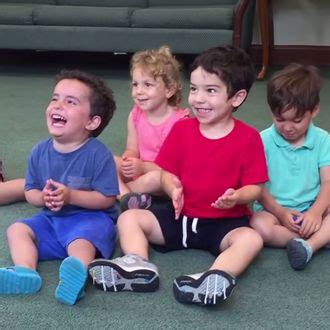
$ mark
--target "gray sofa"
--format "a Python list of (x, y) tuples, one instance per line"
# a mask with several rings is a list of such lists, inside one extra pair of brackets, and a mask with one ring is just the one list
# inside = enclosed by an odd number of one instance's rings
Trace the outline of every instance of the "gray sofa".
[(170, 46), (175, 53), (190, 54), (195, 54), (207, 48), (220, 44), (234, 44), (246, 48), (251, 44), (255, 4), (255, 0), (15, 0), (0, 1), (0, 49), (43, 50), (62, 51), (121, 52), (131, 53), (141, 49), (158, 47), (165, 44)]

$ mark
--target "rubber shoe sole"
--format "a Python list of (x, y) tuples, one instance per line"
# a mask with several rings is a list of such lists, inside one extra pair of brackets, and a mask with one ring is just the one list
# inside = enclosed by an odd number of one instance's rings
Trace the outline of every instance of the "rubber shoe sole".
[(235, 278), (225, 272), (218, 270), (211, 270), (206, 272), (197, 279), (193, 278), (192, 276), (186, 275), (176, 278), (173, 284), (174, 297), (181, 303), (188, 304), (195, 304), (211, 306), (221, 303), (229, 297), (236, 283)]
[(287, 254), (290, 265), (293, 269), (298, 270), (303, 270), (306, 266), (310, 258), (308, 254), (307, 250), (303, 244), (303, 243), (298, 240), (293, 239), (288, 242), (287, 247)]
[(122, 212), (123, 212), (129, 209), (147, 209), (151, 207), (152, 203), (152, 198), (150, 194), (146, 193), (127, 193), (121, 198), (120, 203), (120, 208)]
[(56, 289), (55, 294), (56, 299), (62, 303), (69, 305), (75, 304), (84, 294), (84, 288), (88, 274), (86, 269), (82, 262), (76, 258), (72, 257), (67, 257), (69, 258), (64, 259), (60, 266), (59, 273), (59, 283)]
[(117, 292), (123, 291), (146, 292), (151, 292), (156, 291), (159, 287), (159, 277), (157, 273), (151, 270), (141, 268), (131, 271), (127, 271), (112, 261), (104, 259), (99, 259), (92, 262), (89, 266), (89, 273), (93, 281), (94, 286), (104, 291)]
[(12, 266), (14, 267), (0, 268), (0, 295), (25, 294), (32, 294), (37, 293), (40, 289), (42, 284), (42, 280), (39, 274), (35, 271), (31, 269), (17, 266)]

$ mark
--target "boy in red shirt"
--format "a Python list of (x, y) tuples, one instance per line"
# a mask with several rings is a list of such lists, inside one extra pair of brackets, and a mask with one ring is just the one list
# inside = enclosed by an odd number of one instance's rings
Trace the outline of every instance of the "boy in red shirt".
[(205, 305), (213, 305), (228, 298), (236, 282), (236, 277), (245, 270), (262, 248), (263, 242), (258, 233), (249, 227), (250, 210), (247, 205), (259, 197), (264, 183), (268, 180), (264, 151), (259, 133), (253, 128), (233, 117), (233, 113), (245, 100), (254, 80), (254, 71), (250, 58), (243, 50), (230, 46), (211, 48), (200, 55), (193, 62), (191, 70), (189, 102), (195, 117), (176, 123), (164, 143), (155, 162), (162, 168), (161, 181), (162, 187), (172, 200), (169, 204), (153, 206), (148, 210), (129, 210), (121, 214), (118, 221), (118, 227), (121, 247), (125, 255), (114, 260), (94, 260), (88, 268), (96, 286), (106, 291), (152, 291), (158, 289), (159, 279), (157, 267), (148, 261), (148, 247), (150, 243), (163, 252), (173, 250), (192, 248), (208, 250), (217, 257), (209, 269), (202, 273), (176, 277), (173, 286), (174, 294), (177, 300), (183, 303), (195, 303)]

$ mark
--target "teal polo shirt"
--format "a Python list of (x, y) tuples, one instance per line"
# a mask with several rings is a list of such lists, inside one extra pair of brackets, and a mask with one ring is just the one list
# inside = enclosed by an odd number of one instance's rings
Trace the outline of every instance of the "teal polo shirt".
[[(276, 200), (282, 206), (300, 211), (308, 210), (319, 194), (320, 188), (320, 178), (319, 169), (325, 166), (330, 166), (330, 140), (329, 133), (311, 123), (307, 132), (304, 144), (298, 147), (292, 145), (279, 134), (275, 128), (274, 124), (270, 127), (261, 132), (261, 135), (265, 150), (268, 168), (269, 180), (266, 185), (272, 195)], [(259, 211), (263, 209), (257, 201), (254, 205), (254, 211)]]

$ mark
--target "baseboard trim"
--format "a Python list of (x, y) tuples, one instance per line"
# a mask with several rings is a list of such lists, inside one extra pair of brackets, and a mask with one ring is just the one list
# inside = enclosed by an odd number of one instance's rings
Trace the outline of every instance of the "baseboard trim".
[[(306, 64), (323, 65), (330, 65), (330, 46), (304, 46), (296, 45), (292, 46), (286, 45), (274, 45), (270, 50), (270, 65), (285, 65), (291, 62), (297, 62)], [(249, 48), (249, 52), (255, 64), (262, 64), (262, 50), (261, 45), (253, 45)]]

